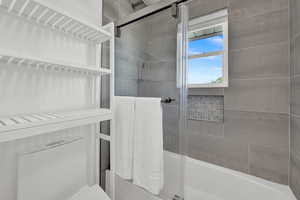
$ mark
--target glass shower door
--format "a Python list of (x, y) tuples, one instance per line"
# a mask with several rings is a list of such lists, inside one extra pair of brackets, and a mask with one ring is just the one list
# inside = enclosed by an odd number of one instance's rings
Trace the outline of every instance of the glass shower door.
[[(169, 8), (130, 24), (120, 28), (120, 37), (116, 39), (116, 73), (115, 84), (116, 96), (154, 97), (157, 98), (170, 98), (176, 100), (171, 102), (162, 103), (163, 116), (163, 120), (164, 180), (164, 186), (158, 196), (163, 200), (179, 200), (184, 198), (184, 171), (185, 165), (184, 156), (186, 152), (187, 144), (184, 132), (186, 125), (186, 118), (187, 96), (186, 77), (187, 71), (186, 67), (187, 63), (186, 56), (187, 36), (186, 32), (187, 26), (188, 7), (183, 4), (179, 4), (177, 11), (178, 16), (174, 17), (174, 8)], [(118, 176), (116, 178), (116, 199), (155, 199), (156, 197), (149, 191), (143, 190), (130, 182)]]

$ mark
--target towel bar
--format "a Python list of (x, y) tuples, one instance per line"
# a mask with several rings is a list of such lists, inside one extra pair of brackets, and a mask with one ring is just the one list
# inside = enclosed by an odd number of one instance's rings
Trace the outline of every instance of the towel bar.
[(170, 102), (176, 101), (176, 99), (169, 97), (162, 97), (161, 103), (172, 103)]

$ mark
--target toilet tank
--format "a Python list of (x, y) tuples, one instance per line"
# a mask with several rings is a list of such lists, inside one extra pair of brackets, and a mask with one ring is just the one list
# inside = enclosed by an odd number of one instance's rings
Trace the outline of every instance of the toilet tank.
[(50, 146), (44, 148), (33, 152), (29, 152), (18, 156), (18, 164), (17, 195), (17, 200), (66, 200), (81, 188), (87, 184), (87, 157), (84, 139), (77, 139), (77, 140), (55, 144), (50, 144)]

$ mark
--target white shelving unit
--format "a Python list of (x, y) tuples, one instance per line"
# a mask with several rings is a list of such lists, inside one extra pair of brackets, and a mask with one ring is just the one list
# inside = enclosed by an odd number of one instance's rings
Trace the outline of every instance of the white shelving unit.
[(109, 32), (101, 28), (99, 28), (88, 22), (80, 19), (62, 10), (57, 7), (54, 7), (36, 0), (0, 0), (0, 6), (5, 12), (10, 13), (34, 22), (40, 25), (49, 27), (65, 33), (70, 34), (82, 39), (91, 41), (96, 42), (101, 42), (106, 41), (113, 37)]
[(0, 62), (8, 64), (12, 63), (21, 66), (27, 66), (36, 68), (40, 69), (59, 70), (71, 72), (82, 73), (98, 75), (102, 75), (111, 74), (111, 70), (106, 68), (102, 68), (95, 65), (96, 66), (84, 66), (80, 64), (66, 63), (57, 61), (53, 61), (45, 59), (36, 58), (30, 57), (20, 56), (14, 53), (5, 52), (4, 50), (0, 50)]
[[(59, 113), (38, 113), (16, 116), (9, 116), (0, 118), (0, 142), (5, 142), (24, 138), (60, 130), (99, 122), (101, 121), (112, 120), (113, 116), (112, 110), (114, 93), (112, 89), (110, 95), (112, 100), (111, 105), (111, 109), (104, 109), (98, 108), (86, 110), (74, 111)], [(114, 56), (114, 48), (111, 49), (111, 63), (110, 69), (93, 66), (83, 66), (74, 64), (51, 61), (49, 60), (36, 58), (19, 56), (12, 53), (6, 53), (4, 50), (0, 51), (0, 62), (15, 64), (22, 66), (27, 66), (41, 69), (60, 70), (71, 72), (76, 72), (85, 74), (102, 75), (111, 75), (111, 79), (110, 83), (112, 88), (114, 87), (114, 78), (113, 74), (114, 70), (113, 64)], [(110, 33), (111, 37), (106, 37), (114, 46), (113, 29), (113, 24), (108, 25), (111, 31)], [(109, 138), (112, 136), (106, 137), (104, 138)]]
[[(22, 17), (35, 22), (39, 25), (52, 28), (76, 36), (89, 42), (93, 42), (96, 47), (96, 61), (94, 66), (84, 66), (80, 64), (72, 63), (68, 63), (41, 58), (25, 56), (4, 50), (0, 50), (0, 63), (10, 64), (14, 64), (18, 66), (33, 67), (39, 69), (53, 70), (80, 73), (84, 75), (96, 75), (101, 77), (103, 75), (110, 75), (111, 101), (111, 109), (105, 109), (97, 108), (90, 110), (73, 111), (61, 113), (36, 113), (17, 116), (8, 116), (0, 118), (0, 142), (4, 142), (19, 139), (74, 127), (113, 119), (112, 107), (113, 109), (114, 83), (114, 27), (113, 23), (109, 24), (104, 27), (97, 27), (87, 22), (81, 20), (61, 10), (42, 3), (36, 0), (0, 0), (0, 8), (6, 12)], [(100, 58), (100, 43), (109, 41), (111, 46), (110, 57), (110, 69), (101, 67)], [(100, 90), (100, 85), (96, 85), (94, 89)]]
[[(11, 116), (4, 116), (0, 114), (0, 143), (7, 142), (48, 133), (86, 125), (94, 124), (95, 131), (87, 136), (90, 143), (89, 155), (94, 157), (90, 157), (89, 160), (95, 160), (96, 166), (92, 166), (92, 171), (95, 171), (96, 182), (98, 181), (99, 163), (97, 159), (99, 159), (99, 138), (106, 140), (110, 142), (111, 175), (110, 179), (111, 187), (110, 192), (114, 200), (115, 151), (114, 116), (114, 57), (115, 52), (114, 29), (113, 22), (101, 28), (70, 14), (56, 6), (54, 7), (38, 0), (0, 0), (0, 12), (4, 12), (8, 16), (17, 19), (14, 16), (30, 21), (34, 26), (38, 26), (50, 31), (53, 29), (63, 33), (67, 36), (82, 43), (86, 43), (87, 46), (91, 45), (95, 51), (90, 55), (96, 55), (94, 60), (89, 63), (96, 63), (91, 66), (69, 62), (53, 60), (46, 58), (36, 57), (25, 54), (19, 54), (17, 50), (0, 49), (0, 65), (10, 66), (11, 63), (13, 67), (23, 67), (32, 68), (40, 70), (54, 70), (58, 73), (79, 73), (92, 81), (90, 90), (92, 94), (91, 100), (92, 108), (81, 110), (75, 110), (59, 112), (34, 113), (28, 113)], [(101, 81), (103, 75), (110, 76), (109, 86), (110, 90), (110, 105), (109, 109), (101, 108), (100, 98), (101, 92)], [(109, 42), (110, 48), (110, 53), (109, 66), (102, 67), (101, 58), (101, 46), (103, 42)], [(100, 133), (99, 122), (110, 120), (110, 136)], [(90, 77), (92, 75), (97, 77)]]

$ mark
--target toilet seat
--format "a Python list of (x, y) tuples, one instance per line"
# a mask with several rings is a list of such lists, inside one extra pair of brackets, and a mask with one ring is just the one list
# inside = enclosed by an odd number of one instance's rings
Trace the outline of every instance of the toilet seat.
[(74, 195), (69, 199), (67, 200), (110, 200), (110, 199), (106, 193), (97, 185), (93, 185), (95, 186), (85, 186), (82, 188)]

